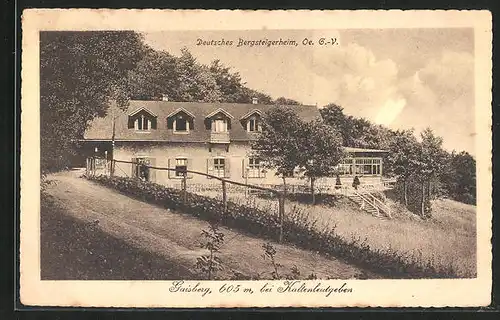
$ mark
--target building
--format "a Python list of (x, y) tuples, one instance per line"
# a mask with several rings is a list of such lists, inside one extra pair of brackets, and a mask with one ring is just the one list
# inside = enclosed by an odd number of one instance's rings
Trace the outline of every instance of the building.
[[(135, 176), (166, 185), (177, 184), (185, 169), (197, 171), (238, 181), (261, 185), (281, 183), (281, 179), (271, 170), (265, 170), (262, 166), (260, 160), (251, 156), (251, 143), (260, 129), (260, 119), (264, 112), (275, 106), (261, 105), (254, 100), (252, 104), (182, 102), (162, 101), (144, 101), (132, 100), (126, 110), (120, 110), (112, 105), (106, 117), (94, 119), (84, 136), (84, 148), (87, 154), (111, 159), (144, 163), (158, 167), (176, 168), (176, 171), (149, 170), (141, 166), (131, 164), (117, 163), (113, 174), (121, 176)], [(384, 150), (373, 150), (345, 147), (348, 155), (339, 166), (343, 183), (351, 184), (354, 176), (358, 175), (363, 183), (381, 182), (383, 170), (382, 157)], [(292, 107), (303, 120), (308, 121), (321, 117), (317, 107), (300, 105)], [(198, 175), (189, 174), (190, 183), (208, 184), (217, 182), (212, 179)], [(288, 180), (290, 184), (307, 184), (307, 180), (296, 175)], [(320, 179), (317, 184), (335, 185), (335, 177)]]

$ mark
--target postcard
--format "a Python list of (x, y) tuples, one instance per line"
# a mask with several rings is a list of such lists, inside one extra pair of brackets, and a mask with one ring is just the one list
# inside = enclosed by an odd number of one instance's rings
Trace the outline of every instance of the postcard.
[(487, 11), (380, 10), (340, 11), (37, 9), (22, 12), (20, 300), (25, 306), (189, 308), (277, 307), (483, 307), (491, 303), (491, 232), (492, 209), (491, 131), (492, 45), (491, 14)]

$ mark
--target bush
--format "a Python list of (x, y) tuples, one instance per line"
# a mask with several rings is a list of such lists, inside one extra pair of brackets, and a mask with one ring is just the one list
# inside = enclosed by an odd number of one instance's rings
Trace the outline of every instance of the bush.
[[(307, 214), (294, 207), (290, 212), (286, 212), (283, 224), (283, 241), (305, 249), (314, 251), (327, 256), (334, 256), (361, 267), (394, 278), (453, 278), (458, 277), (452, 266), (439, 266), (431, 262), (420, 261), (417, 257), (386, 250), (373, 249), (367, 244), (366, 240), (356, 239), (349, 241), (342, 238), (335, 233), (335, 228), (319, 231), (314, 222), (306, 217)], [(167, 208), (184, 212), (205, 220), (217, 222), (230, 228), (234, 228), (259, 237), (277, 241), (279, 236), (280, 223), (277, 212), (273, 214), (255, 207), (228, 202), (227, 206), (228, 210), (224, 211), (221, 201), (214, 198), (187, 193), (187, 202), (183, 204), (183, 194), (181, 190), (169, 188), (157, 184), (136, 179), (120, 177), (95, 176), (87, 178), (141, 200), (163, 206)]]

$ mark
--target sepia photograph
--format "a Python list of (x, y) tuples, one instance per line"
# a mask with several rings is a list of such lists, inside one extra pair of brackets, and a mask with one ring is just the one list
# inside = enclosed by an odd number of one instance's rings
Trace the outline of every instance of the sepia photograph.
[[(492, 109), (489, 94), (478, 100), (479, 93), (490, 92), (488, 73), (478, 74), (478, 66), (490, 66), (490, 52), (478, 50), (478, 27), (473, 24), (405, 27), (404, 20), (392, 27), (324, 24), (277, 28), (263, 26), (249, 18), (257, 28), (231, 27), (231, 11), (210, 13), (219, 18), (228, 16), (228, 27), (210, 29), (208, 12), (202, 28), (195, 28), (196, 11), (181, 29), (141, 28), (140, 23), (118, 26), (99, 20), (89, 28), (36, 28), (22, 46), (34, 45), (32, 82), (38, 89), (25, 93), (25, 63), (23, 58), (23, 101), (28, 94), (35, 103), (21, 107), (33, 117), (33, 127), (23, 122), (22, 132), (33, 131), (39, 147), (26, 151), (30, 145), (24, 140), (22, 157), (34, 171), (29, 183), (37, 212), (21, 218), (21, 261), (38, 260), (33, 275), (40, 283), (69, 286), (74, 282), (105, 293), (104, 284), (128, 283), (133, 297), (132, 284), (162, 285), (162, 295), (178, 295), (179, 304), (153, 304), (161, 307), (194, 305), (211, 306), (233, 295), (224, 306), (310, 306), (303, 297), (327, 307), (350, 298), (337, 306), (385, 304), (354, 297), (362, 290), (368, 296), (384, 283), (399, 285), (402, 280), (445, 281), (453, 293), (454, 281), (479, 281), (491, 285), (491, 271), (477, 275), (491, 266), (491, 205), (480, 200), (491, 201), (491, 129), (487, 126)], [(101, 306), (150, 306), (128, 299), (126, 304), (118, 301)], [(38, 233), (26, 240), (26, 220)], [(382, 296), (397, 302), (399, 293), (393, 290)], [(240, 302), (251, 295), (261, 300), (254, 305)], [(100, 306), (97, 300), (77, 302), (79, 306)], [(46, 10), (45, 14), (63, 15), (71, 10)], [(73, 305), (75, 298), (54, 305)], [(398, 306), (413, 305), (409, 299)], [(482, 292), (489, 296), (487, 284)]]

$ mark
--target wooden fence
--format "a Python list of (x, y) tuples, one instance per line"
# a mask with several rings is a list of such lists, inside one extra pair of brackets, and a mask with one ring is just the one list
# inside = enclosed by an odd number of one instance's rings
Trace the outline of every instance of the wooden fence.
[[(190, 170), (182, 170), (181, 187), (183, 195), (183, 201), (187, 202), (188, 184), (188, 174), (198, 175), (211, 178), (219, 181), (222, 191), (222, 198), (223, 210), (227, 211), (228, 195), (228, 185), (236, 187), (241, 187), (249, 191), (254, 190), (254, 191), (270, 193), (278, 198), (278, 216), (280, 223), (280, 229), (279, 240), (282, 241), (283, 233), (283, 221), (285, 213), (285, 202), (286, 192), (267, 187), (249, 184), (231, 180), (213, 175), (202, 172)], [(120, 160), (109, 160), (109, 170), (101, 174), (113, 176), (117, 167), (117, 163), (131, 164), (140, 167), (140, 166), (155, 170), (164, 171), (171, 171), (178, 172), (180, 171), (174, 168), (159, 167), (137, 162)], [(97, 171), (92, 171), (91, 169), (90, 174), (96, 174)]]

